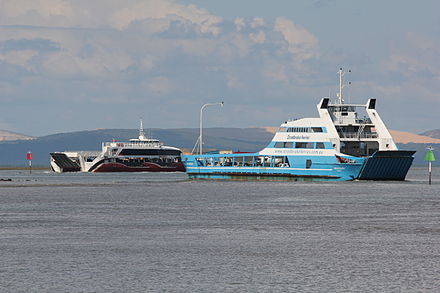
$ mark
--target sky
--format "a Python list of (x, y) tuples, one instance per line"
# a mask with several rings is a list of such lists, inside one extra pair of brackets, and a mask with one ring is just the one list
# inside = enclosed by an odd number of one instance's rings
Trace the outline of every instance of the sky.
[(337, 71), (341, 67), (352, 72), (345, 75), (346, 82), (352, 82), (344, 88), (345, 102), (364, 103), (371, 97), (377, 98), (377, 108), (387, 126), (391, 129), (418, 133), (440, 127), (440, 2), (433, 0), (410, 1), (290, 0), (93, 0), (0, 0), (0, 129), (36, 136), (65, 132), (106, 128), (137, 128), (141, 117), (145, 128), (163, 128), (198, 127), (200, 109), (203, 104), (224, 101), (224, 107), (212, 106), (204, 109), (204, 127), (251, 127), (278, 126), (288, 119), (317, 116), (316, 105), (323, 96), (335, 99), (339, 84)]

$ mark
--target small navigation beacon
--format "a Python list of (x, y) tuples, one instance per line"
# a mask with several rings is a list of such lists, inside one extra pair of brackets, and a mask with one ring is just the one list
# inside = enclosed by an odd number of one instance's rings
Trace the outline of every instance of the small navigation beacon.
[(27, 159), (29, 163), (29, 171), (31, 175), (32, 169), (32, 152), (29, 151), (27, 154)]
[(425, 156), (424, 160), (427, 161), (428, 161), (429, 180), (429, 185), (431, 185), (431, 181), (432, 167), (432, 162), (435, 161), (435, 157), (433, 151), (435, 149), (431, 147), (433, 146), (430, 146), (427, 148), (428, 150)]

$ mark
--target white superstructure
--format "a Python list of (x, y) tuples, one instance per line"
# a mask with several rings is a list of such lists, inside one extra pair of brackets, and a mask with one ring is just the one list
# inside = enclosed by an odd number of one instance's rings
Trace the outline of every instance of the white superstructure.
[[(324, 154), (328, 153), (330, 149), (335, 150), (342, 155), (349, 155), (359, 157), (366, 157), (371, 155), (377, 151), (389, 151), (398, 149), (385, 125), (376, 110), (376, 99), (370, 98), (366, 104), (345, 104), (343, 98), (343, 77), (344, 73), (341, 68), (339, 72), (340, 77), (339, 94), (338, 92), (336, 103), (331, 103), (330, 98), (322, 98), (317, 107), (320, 118), (304, 118), (291, 121), (287, 121), (281, 125), (274, 137), (273, 142), (293, 142), (300, 145), (305, 144), (303, 149), (312, 148), (312, 142), (319, 142), (320, 154)], [(276, 143), (261, 151), (263, 154), (269, 154), (275, 148), (279, 147)], [(286, 153), (298, 153), (298, 150), (292, 149)], [(313, 156), (313, 152), (301, 152), (305, 153), (309, 153)]]
[(193, 178), (224, 178), (229, 179), (244, 176), (265, 176), (293, 178), (330, 178), (338, 180), (366, 179), (371, 180), (404, 180), (408, 170), (412, 164), (414, 151), (399, 151), (384, 123), (376, 110), (376, 99), (372, 98), (368, 99), (366, 104), (357, 104), (345, 103), (343, 96), (344, 85), (343, 80), (344, 73), (341, 67), (339, 71), (339, 91), (336, 101), (331, 103), (330, 98), (322, 98), (317, 107), (319, 118), (305, 118), (287, 121), (282, 124), (267, 147), (256, 153), (206, 154), (195, 154), (182, 156), (189, 175)]
[(180, 166), (180, 158), (181, 150), (177, 148), (165, 145), (157, 139), (146, 137), (143, 130), (142, 120), (141, 119), (139, 134), (138, 138), (132, 139), (127, 142), (111, 141), (113, 142), (103, 142), (101, 151), (68, 151), (51, 153), (51, 167), (56, 172), (69, 172), (73, 171), (92, 172), (115, 172), (119, 171), (123, 172), (144, 171), (174, 171), (184, 171), (183, 166)]

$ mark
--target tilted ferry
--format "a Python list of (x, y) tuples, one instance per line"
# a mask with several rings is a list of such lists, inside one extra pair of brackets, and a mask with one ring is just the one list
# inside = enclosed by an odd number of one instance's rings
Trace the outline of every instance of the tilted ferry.
[(115, 141), (102, 143), (102, 151), (76, 151), (54, 152), (50, 154), (51, 158), (50, 162), (51, 168), (54, 172), (75, 172), (79, 171), (86, 172), (184, 172), (185, 168), (181, 161), (181, 150), (177, 148), (165, 145), (157, 139), (149, 138), (145, 137), (141, 121), (140, 125), (139, 136), (137, 139), (132, 139), (128, 142), (121, 142)]
[(404, 180), (413, 160), (415, 151), (409, 151), (399, 150), (385, 125), (376, 110), (376, 99), (369, 99), (366, 104), (348, 104), (344, 102), (342, 94), (343, 83), (342, 78), (344, 74), (341, 68), (340, 72), (340, 87), (337, 101), (332, 104), (329, 98), (322, 98), (317, 107), (319, 118), (306, 118), (288, 121), (282, 124), (267, 147), (256, 153), (203, 153), (187, 155), (182, 155), (182, 161), (190, 178), (207, 179), (247, 179), (254, 178), (258, 179), (329, 180)]

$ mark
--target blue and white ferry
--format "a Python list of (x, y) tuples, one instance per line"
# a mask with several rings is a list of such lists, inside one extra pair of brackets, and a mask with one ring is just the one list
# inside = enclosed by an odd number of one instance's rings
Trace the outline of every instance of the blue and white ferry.
[(336, 103), (331, 103), (330, 98), (322, 98), (317, 107), (319, 117), (299, 119), (283, 122), (267, 147), (256, 153), (236, 153), (230, 152), (187, 154), (182, 155), (182, 161), (190, 178), (207, 179), (270, 179), (293, 180), (353, 180), (357, 179), (374, 180), (404, 180), (414, 158), (414, 151), (407, 151), (399, 150), (385, 125), (376, 110), (376, 99), (369, 99), (366, 104), (346, 104), (343, 99), (342, 92), (343, 87), (342, 78), (344, 74), (341, 68), (339, 93)]

